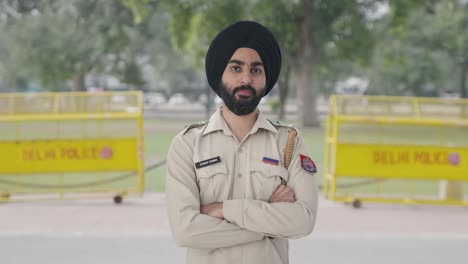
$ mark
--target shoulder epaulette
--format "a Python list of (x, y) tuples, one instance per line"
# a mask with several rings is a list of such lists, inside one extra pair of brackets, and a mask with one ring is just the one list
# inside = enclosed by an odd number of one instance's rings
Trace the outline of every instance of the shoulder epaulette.
[(296, 130), (297, 129), (293, 126), (295, 125), (289, 124), (284, 124), (279, 121), (276, 121), (268, 120), (273, 126), (278, 127), (282, 127)]
[(182, 134), (184, 134), (191, 129), (205, 125), (208, 122), (206, 121), (201, 121), (196, 123), (195, 123), (185, 126), (184, 131), (183, 129)]

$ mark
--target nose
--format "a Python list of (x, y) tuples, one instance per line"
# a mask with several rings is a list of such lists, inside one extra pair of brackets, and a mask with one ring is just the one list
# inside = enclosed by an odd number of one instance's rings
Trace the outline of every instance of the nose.
[(251, 85), (253, 80), (253, 79), (250, 72), (246, 71), (245, 71), (241, 74), (240, 79), (240, 85)]

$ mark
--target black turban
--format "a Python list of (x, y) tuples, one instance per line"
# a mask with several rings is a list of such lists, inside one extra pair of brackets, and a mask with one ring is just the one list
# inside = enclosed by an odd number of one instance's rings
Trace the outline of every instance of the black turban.
[(281, 52), (278, 44), (272, 33), (265, 27), (258, 23), (250, 21), (241, 21), (228, 26), (224, 29), (215, 37), (211, 43), (206, 56), (205, 66), (208, 82), (212, 89), (221, 97), (220, 90), (221, 79), (227, 64), (236, 50), (239, 48), (250, 48), (255, 50), (259, 55), (264, 66), (266, 79), (265, 95), (269, 93), (277, 81), (281, 67)]

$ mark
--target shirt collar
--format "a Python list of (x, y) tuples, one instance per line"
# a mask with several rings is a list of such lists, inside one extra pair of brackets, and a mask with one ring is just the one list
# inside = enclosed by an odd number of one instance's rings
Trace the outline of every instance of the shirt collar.
[(232, 135), (232, 132), (227, 124), (224, 119), (221, 112), (223, 107), (219, 107), (215, 113), (213, 114), (209, 120), (208, 124), (203, 133), (203, 135), (205, 135), (215, 131), (222, 130), (223, 130), (224, 133), (228, 135)]
[(264, 115), (264, 114), (259, 111), (258, 114), (258, 116), (253, 128), (252, 129), (252, 133), (258, 132), (256, 131), (259, 129), (264, 129), (270, 131), (274, 133), (278, 133), (278, 130), (272, 124)]
[[(222, 115), (222, 107), (219, 107), (215, 113), (210, 117), (208, 124), (203, 133), (205, 135), (215, 131), (222, 130), (227, 135), (234, 135), (224, 119)], [(250, 133), (251, 134), (256, 133), (260, 129), (264, 129), (278, 134), (278, 131), (264, 115), (259, 111), (258, 112), (257, 119)]]

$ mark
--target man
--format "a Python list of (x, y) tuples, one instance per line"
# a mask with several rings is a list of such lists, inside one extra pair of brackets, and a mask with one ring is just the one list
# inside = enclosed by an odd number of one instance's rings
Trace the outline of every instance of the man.
[(316, 170), (300, 135), (296, 137), (290, 165), (287, 170), (284, 165), (284, 153), (291, 127), (283, 126), (269, 121), (256, 109), (260, 99), (271, 91), (277, 80), (281, 66), (281, 52), (276, 40), (270, 31), (258, 23), (243, 20), (229, 26), (219, 33), (212, 42), (206, 56), (206, 73), (210, 87), (223, 99), (223, 104), (213, 115), (208, 122), (189, 126), (174, 138), (167, 157), (167, 199), (168, 213), (172, 231), (178, 245), (188, 248), (187, 263), (209, 263), (262, 264), (288, 263), (288, 239), (302, 237), (312, 232), (317, 213), (317, 191), (314, 174)]

